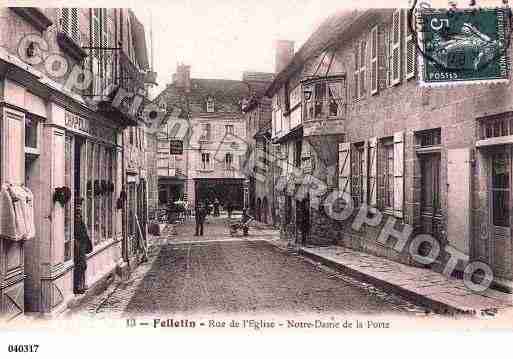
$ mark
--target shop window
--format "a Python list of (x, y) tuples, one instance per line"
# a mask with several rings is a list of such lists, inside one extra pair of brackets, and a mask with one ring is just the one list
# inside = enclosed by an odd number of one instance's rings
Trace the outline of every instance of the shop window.
[(365, 163), (364, 154), (364, 144), (363, 143), (354, 146), (354, 150), (351, 151), (351, 193), (354, 203), (354, 207), (359, 207), (364, 201), (364, 161)]
[(94, 243), (97, 244), (101, 241), (102, 232), (101, 234), (101, 225), (102, 219), (101, 215), (102, 211), (102, 205), (101, 196), (98, 194), (101, 190), (101, 173), (102, 153), (100, 145), (96, 144), (94, 152), (95, 159), (94, 166), (94, 192), (93, 196), (94, 200)]
[[(71, 260), (72, 256), (72, 252), (73, 226), (73, 218), (74, 220), (73, 211), (73, 201), (69, 200), (65, 205), (64, 210), (64, 261)], [(73, 188), (72, 183), (72, 173), (73, 163), (72, 165), (73, 158), (72, 154), (73, 144), (72, 137), (66, 134), (65, 141), (64, 157), (65, 161), (65, 181), (64, 185), (68, 188)]]
[(491, 189), (492, 211), (492, 217), (493, 225), (497, 226), (506, 227), (510, 227), (510, 214), (509, 210), (510, 202), (510, 162), (509, 158), (505, 152), (501, 151), (502, 152), (497, 152), (492, 155), (491, 164)]
[(90, 236), (94, 236), (93, 229), (93, 218), (94, 210), (93, 206), (94, 200), (94, 174), (93, 172), (95, 160), (96, 162), (94, 147), (96, 146), (92, 143), (88, 141), (86, 145), (87, 147), (87, 201), (86, 199), (87, 207), (87, 225)]
[(30, 116), (26, 116), (25, 121), (25, 146), (26, 148), (37, 149), (38, 147), (38, 121)]

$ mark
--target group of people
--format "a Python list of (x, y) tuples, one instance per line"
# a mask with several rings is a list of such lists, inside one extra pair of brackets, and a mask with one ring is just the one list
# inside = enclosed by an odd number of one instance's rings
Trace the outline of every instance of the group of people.
[[(205, 200), (204, 204), (209, 215), (212, 214), (214, 218), (215, 217), (220, 217), (221, 203), (218, 198), (215, 198), (213, 202), (209, 202), (211, 201), (209, 199)], [(228, 214), (229, 219), (230, 218), (234, 208), (234, 205), (230, 202), (228, 202), (224, 207)]]
[[(220, 217), (220, 208), (221, 206), (220, 201), (216, 198), (211, 205), (208, 199), (204, 202), (200, 201), (197, 204), (195, 210), (195, 217), (196, 225), (195, 236), (203, 236), (203, 231), (204, 225), (207, 215), (211, 214), (215, 217)], [(234, 209), (234, 205), (229, 201), (224, 208), (227, 212), (229, 218), (231, 218)]]

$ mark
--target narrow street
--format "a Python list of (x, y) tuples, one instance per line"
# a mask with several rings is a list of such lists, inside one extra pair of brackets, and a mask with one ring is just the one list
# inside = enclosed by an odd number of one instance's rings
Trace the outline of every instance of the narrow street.
[(365, 283), (361, 283), (295, 254), (287, 252), (283, 244), (278, 241), (277, 231), (266, 229), (252, 229), (248, 238), (229, 236), (225, 218), (214, 219), (210, 216), (205, 228), (205, 237), (194, 237), (194, 223), (190, 222), (177, 226), (176, 234), (168, 234), (168, 241), (162, 241), (148, 263), (142, 264), (132, 275), (129, 281), (120, 283), (86, 304), (79, 310), (97, 316), (127, 316), (157, 314), (212, 314), (235, 313), (267, 314), (294, 313), (381, 313), (410, 313), (423, 314), (425, 310), (392, 295), (383, 292)]

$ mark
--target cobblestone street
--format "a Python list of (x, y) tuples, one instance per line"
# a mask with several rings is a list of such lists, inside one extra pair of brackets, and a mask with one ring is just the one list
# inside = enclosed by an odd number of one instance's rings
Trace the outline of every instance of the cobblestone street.
[(77, 312), (97, 317), (128, 316), (152, 314), (208, 314), (241, 313), (261, 314), (268, 313), (342, 313), (346, 312), (361, 313), (413, 313), (423, 315), (425, 310), (411, 304), (396, 296), (382, 292), (368, 284), (362, 283), (312, 261), (288, 252), (280, 242), (276, 230), (252, 228), (249, 238), (229, 236), (225, 218), (209, 218), (204, 237), (194, 237), (194, 223), (180, 224), (173, 230), (168, 226), (152, 251), (149, 262), (141, 265), (133, 272), (129, 280), (116, 282), (103, 293), (84, 304)]

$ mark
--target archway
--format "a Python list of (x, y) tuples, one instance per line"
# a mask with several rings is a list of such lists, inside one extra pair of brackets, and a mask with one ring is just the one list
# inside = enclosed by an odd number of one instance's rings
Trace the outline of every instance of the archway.
[(267, 197), (264, 197), (262, 207), (262, 222), (267, 224), (268, 223), (269, 207)]
[(257, 199), (257, 200), (256, 217), (257, 221), (261, 221), (261, 215), (262, 203), (260, 198)]

